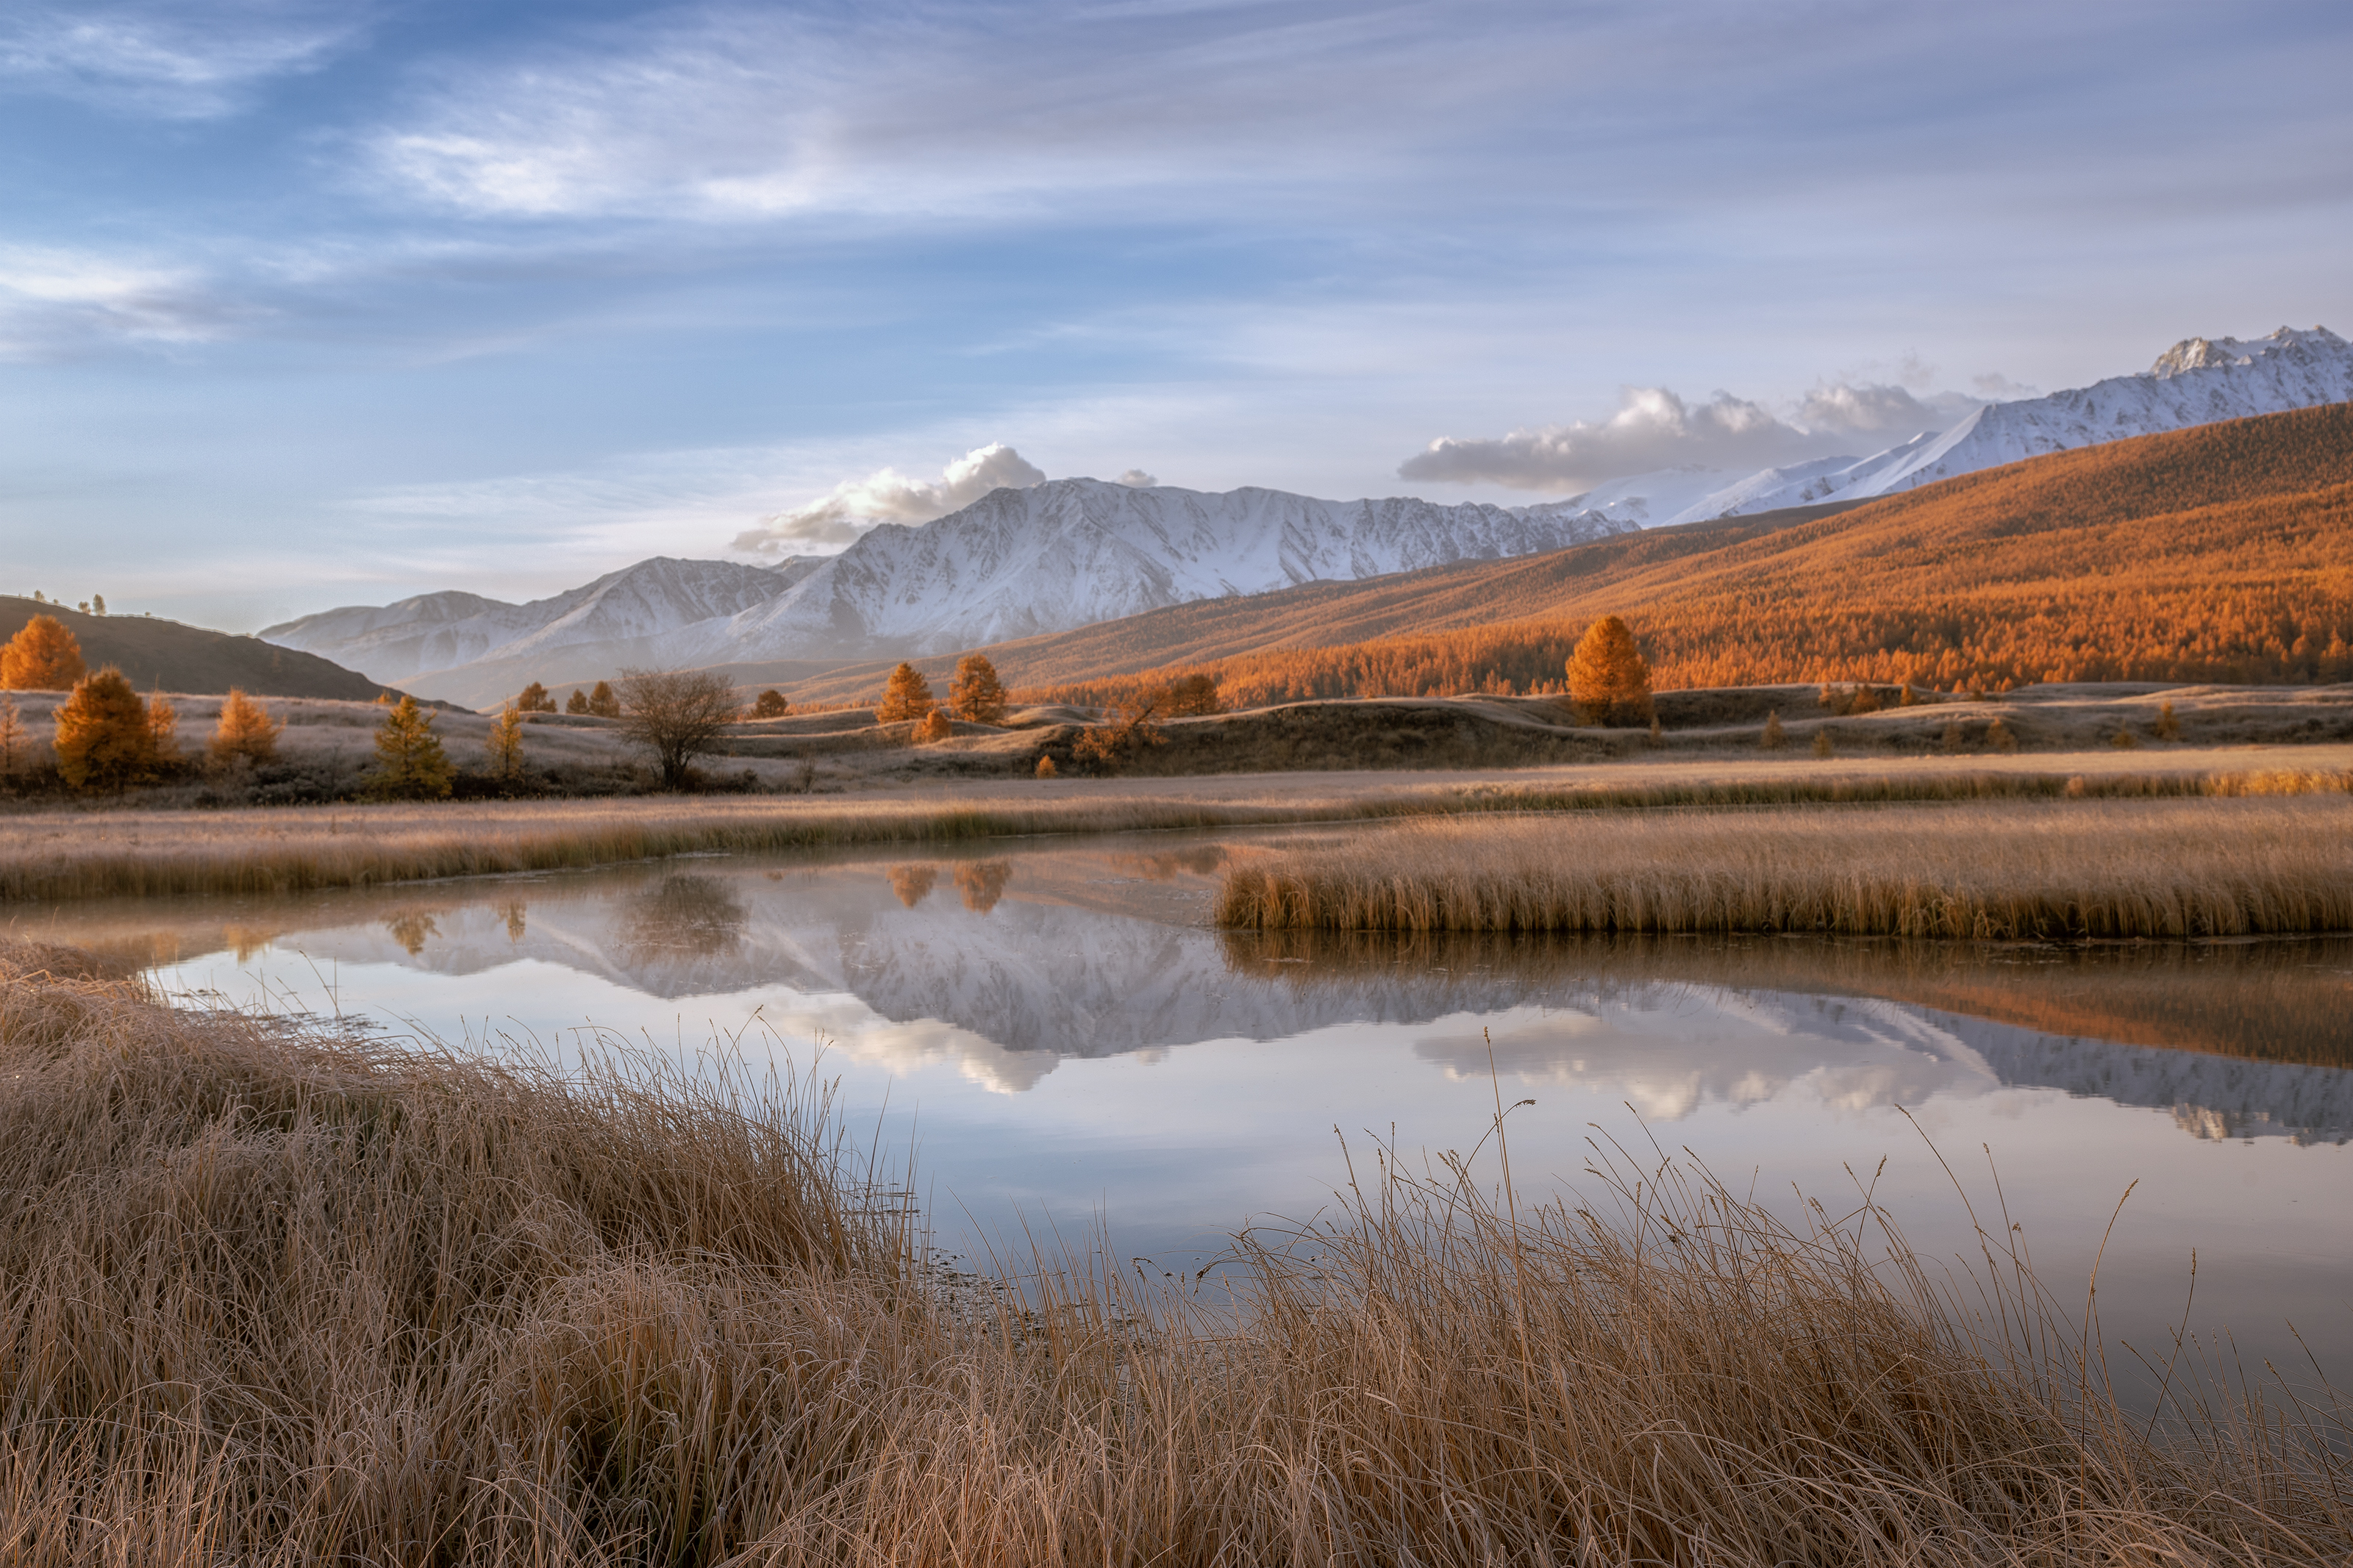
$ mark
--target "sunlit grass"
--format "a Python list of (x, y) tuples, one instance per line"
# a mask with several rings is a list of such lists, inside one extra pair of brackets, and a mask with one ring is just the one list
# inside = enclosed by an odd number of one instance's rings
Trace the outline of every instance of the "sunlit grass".
[(2340, 795), (2303, 799), (2103, 799), (1926, 805), (1899, 811), (1694, 812), (1418, 825), (1252, 857), (1229, 866), (1215, 906), (1218, 923), (1238, 928), (1419, 931), (1798, 931), (1880, 936), (1973, 938), (2186, 938), (2353, 931), (2353, 802)]
[(1670, 807), (2275, 794), (2342, 794), (2353, 787), (2353, 773), (2332, 770), (2219, 768), (2175, 763), (2073, 773), (1961, 761), (1921, 761), (1893, 768), (1852, 763), (1710, 764), (1584, 771), (1580, 775), (1402, 786), (1379, 781), (1304, 783), (1295, 778), (1098, 786), (1083, 781), (951, 795), (868, 796), (836, 802), (770, 797), (630, 797), (581, 801), (321, 806), (263, 811), (44, 813), (10, 818), (0, 840), (0, 902), (40, 902), (121, 895), (255, 894), (607, 865), (690, 853), (778, 851), (838, 846), (955, 843), (999, 837), (1533, 812), (1627, 811)]
[(0, 966), (0, 1547), (9, 1563), (2310, 1563), (2353, 1550), (2342, 1410), (2286, 1402), (2282, 1419), (2184, 1371), (2158, 1424), (2127, 1417), (2106, 1392), (2094, 1340), (2057, 1309), (1997, 1233), (1973, 1277), (1931, 1275), (1867, 1200), (1788, 1226), (1688, 1164), (1615, 1155), (1591, 1175), (1592, 1201), (1536, 1202), (1494, 1186), (1493, 1157), (1426, 1168), (1371, 1151), (1329, 1223), (1241, 1237), (1216, 1288), (1131, 1289), (1084, 1265), (1031, 1282), (1029, 1312), (1001, 1292), (952, 1299), (910, 1251), (902, 1218), (864, 1184), (817, 1093), (740, 1078), (719, 1086), (619, 1059), (570, 1077), (161, 1009), (63, 952), (14, 949)]

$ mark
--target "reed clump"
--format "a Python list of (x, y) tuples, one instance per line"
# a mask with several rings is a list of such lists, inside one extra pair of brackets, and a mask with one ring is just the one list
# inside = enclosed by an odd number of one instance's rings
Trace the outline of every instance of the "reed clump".
[(156, 1005), (73, 954), (0, 949), (0, 1552), (11, 1563), (1802, 1563), (2307, 1562), (2353, 1549), (2340, 1411), (2300, 1403), (2286, 1425), (2247, 1400), (2175, 1398), (2172, 1438), (2122, 1415), (2083, 1346), (1998, 1237), (1968, 1291), (1936, 1284), (1876, 1208), (1788, 1226), (1686, 1165), (1599, 1167), (1599, 1203), (1527, 1205), (1450, 1157), (1412, 1174), (1387, 1150), (1327, 1224), (1239, 1238), (1227, 1296), (1137, 1291), (1082, 1267), (1041, 1274), (1021, 1307), (1007, 1290), (952, 1298), (914, 1255), (903, 1217), (846, 1157), (821, 1095), (734, 1076), (692, 1078), (612, 1057), (571, 1076)]
[(2245, 936), (2353, 931), (2353, 802), (2319, 797), (1929, 805), (1882, 812), (1712, 812), (1416, 825), (1261, 855), (1229, 865), (1214, 907), (1219, 925), (1256, 930), (1618, 932), (1780, 931), (1989, 940)]

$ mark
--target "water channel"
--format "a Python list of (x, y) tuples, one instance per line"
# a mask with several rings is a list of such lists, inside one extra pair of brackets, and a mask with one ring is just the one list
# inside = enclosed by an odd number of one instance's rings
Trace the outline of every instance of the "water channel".
[(484, 1049), (576, 1051), (601, 1036), (692, 1056), (714, 1044), (835, 1079), (850, 1126), (913, 1167), (937, 1246), (969, 1258), (1021, 1252), (1024, 1236), (1103, 1237), (1115, 1257), (1194, 1269), (1253, 1218), (1314, 1215), (1347, 1174), (1341, 1144), (1470, 1150), (1508, 1103), (1513, 1167), (1523, 1188), (1589, 1189), (1596, 1148), (1694, 1154), (1727, 1183), (1796, 1213), (1799, 1189), (1842, 1213), (1865, 1182), (1931, 1258), (1975, 1257), (1969, 1208), (2017, 1223), (2045, 1283), (2079, 1309), (2095, 1255), (2104, 1331), (2146, 1352), (2170, 1346), (2198, 1257), (2193, 1330), (2308, 1381), (2307, 1347), (2341, 1384), (2353, 1365), (2353, 940), (2060, 948), (1740, 938), (1622, 941), (1271, 939), (1212, 930), (1207, 915), (1220, 866), (1261, 838), (1164, 835), (991, 845), (981, 851), (690, 858), (606, 870), (273, 898), (73, 905), (16, 920), (22, 932), (135, 952), (164, 991), (194, 1000), (332, 1016)]

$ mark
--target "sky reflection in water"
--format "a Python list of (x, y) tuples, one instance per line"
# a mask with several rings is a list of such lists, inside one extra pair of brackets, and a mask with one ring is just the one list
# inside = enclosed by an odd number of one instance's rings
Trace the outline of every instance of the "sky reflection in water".
[(941, 1245), (968, 1256), (1030, 1224), (1075, 1241), (1100, 1220), (1118, 1253), (1192, 1264), (1252, 1215), (1312, 1214), (1347, 1175), (1338, 1138), (1418, 1152), (1477, 1144), (1501, 1097), (1536, 1100), (1509, 1121), (1515, 1174), (1576, 1185), (1596, 1140), (1695, 1154), (1731, 1184), (1778, 1202), (1797, 1185), (1841, 1213), (1868, 1180), (1926, 1252), (1973, 1252), (1968, 1217), (1924, 1132), (1959, 1173), (1981, 1216), (2009, 1209), (2063, 1300), (2078, 1288), (2119, 1196), (2138, 1182), (2100, 1266), (2102, 1316), (2111, 1331), (2146, 1344), (2179, 1312), (2192, 1247), (2200, 1253), (2198, 1317), (2253, 1354), (2296, 1355), (2288, 1320), (2341, 1375), (2353, 1358), (2353, 942), (2063, 951), (1736, 939), (1599, 942), (1262, 938), (1208, 930), (1206, 900), (1225, 848), (1161, 837), (950, 858), (696, 859), (606, 872), (242, 901), (185, 901), (60, 909), (43, 933), (138, 951), (170, 989), (373, 1018), (449, 1039), (578, 1046), (585, 1026), (691, 1052), (724, 1035), (752, 1056), (809, 1064), (818, 1040), (855, 1125), (915, 1157)]

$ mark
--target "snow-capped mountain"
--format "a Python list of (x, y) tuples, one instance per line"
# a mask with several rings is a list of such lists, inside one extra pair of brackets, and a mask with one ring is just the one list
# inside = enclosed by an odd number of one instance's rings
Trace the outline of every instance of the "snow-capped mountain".
[(403, 683), (420, 673), (460, 668), (491, 656), (515, 657), (579, 646), (640, 642), (688, 625), (728, 616), (772, 599), (804, 576), (816, 563), (795, 557), (775, 566), (654, 557), (545, 599), (515, 605), (454, 590), (420, 595), (381, 607), (348, 607), (322, 612), (262, 630), (262, 640), (324, 656), (387, 683)]
[(2220, 421), (2353, 399), (2353, 344), (2321, 326), (2306, 331), (2284, 327), (2257, 340), (2189, 338), (2167, 350), (2148, 370), (2042, 397), (1981, 405), (1945, 431), (1926, 431), (1869, 457), (1838, 456), (1741, 475), (1724, 469), (1689, 467), (1618, 479), (1562, 502), (1648, 526), (1893, 494), (1955, 476), (2049, 453)]
[(919, 526), (881, 524), (831, 559), (796, 558), (770, 566), (655, 558), (551, 598), (519, 606), (461, 594), (427, 595), (385, 607), (332, 610), (264, 630), (264, 639), (323, 656), (427, 695), (485, 702), (534, 677), (523, 667), (543, 662), (548, 679), (627, 664), (692, 666), (759, 660), (846, 660), (943, 652), (1082, 626), (1203, 598), (1258, 593), (1318, 580), (1352, 580), (1467, 559), (1495, 559), (1547, 551), (1629, 530), (1635, 525), (1562, 502), (1518, 508), (1392, 499), (1336, 502), (1256, 488), (1217, 493), (1073, 479), (995, 491), (959, 511)]

